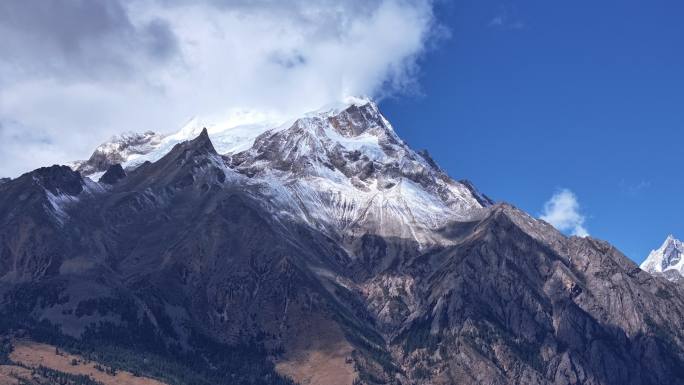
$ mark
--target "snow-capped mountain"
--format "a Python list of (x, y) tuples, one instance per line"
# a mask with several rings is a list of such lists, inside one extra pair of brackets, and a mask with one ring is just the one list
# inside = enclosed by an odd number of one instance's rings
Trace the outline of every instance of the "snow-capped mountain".
[(335, 109), (312, 114), (297, 120), (290, 126), (267, 131), (257, 137), (249, 149), (229, 156), (231, 168), (253, 179), (269, 185), (271, 191), (280, 193), (272, 198), (281, 211), (296, 213), (309, 224), (350, 237), (369, 232), (382, 236), (391, 236), (415, 240), (421, 245), (437, 242), (435, 230), (453, 220), (464, 220), (477, 214), (479, 210), (492, 204), (491, 200), (476, 192), (471, 185), (454, 181), (426, 157), (415, 152), (401, 140), (373, 102), (347, 105), (343, 110)]
[(457, 182), (444, 173), (425, 153), (417, 153), (401, 140), (372, 100), (356, 98), (347, 103), (328, 107), (282, 123), (263, 123), (226, 127), (219, 124), (204, 127), (196, 118), (175, 134), (163, 136), (151, 133), (123, 136), (99, 146), (90, 158), (99, 160), (80, 164), (77, 168), (82, 174), (97, 178), (116, 160), (130, 171), (145, 162), (159, 160), (177, 144), (196, 137), (205, 129), (216, 151), (226, 159), (226, 172), (249, 177), (236, 180), (245, 185), (261, 186), (260, 193), (265, 194), (271, 211), (301, 220), (339, 238), (356, 239), (359, 234), (371, 233), (414, 240), (422, 247), (445, 241), (436, 230), (450, 221), (469, 219), (493, 202), (467, 182)]
[(673, 236), (669, 235), (659, 249), (653, 250), (641, 265), (642, 269), (651, 273), (662, 274), (671, 280), (677, 280), (684, 277), (684, 243)]
[[(219, 154), (232, 154), (249, 149), (258, 136), (268, 130), (280, 128), (287, 128), (300, 116), (282, 117), (274, 117), (253, 112), (246, 117), (225, 120), (217, 119), (204, 119), (197, 117), (191, 118), (179, 131), (163, 134), (150, 131), (143, 133), (128, 133), (116, 136), (98, 146), (88, 160), (75, 161), (68, 164), (71, 168), (94, 180), (105, 172), (110, 165), (119, 163), (125, 168), (134, 168), (147, 161), (153, 162), (161, 158), (177, 144), (190, 140), (198, 136), (206, 128), (213, 144)], [(305, 116), (312, 116), (338, 113), (352, 105), (364, 105), (373, 102), (367, 98), (350, 97), (343, 102), (321, 108), (320, 110), (309, 113)]]
[(83, 175), (88, 176), (95, 180), (107, 170), (111, 165), (130, 162), (138, 157), (149, 153), (160, 146), (165, 136), (152, 131), (148, 131), (144, 133), (126, 133), (112, 137), (111, 139), (97, 147), (88, 160), (73, 161), (69, 166)]
[[(108, 360), (105, 364), (150, 376), (170, 383), (280, 385), (523, 384), (652, 385), (684, 383), (684, 286), (650, 276), (608, 243), (592, 238), (566, 237), (550, 225), (504, 203), (495, 204), (466, 181), (457, 181), (445, 174), (425, 152), (418, 153), (404, 143), (373, 102), (359, 99), (281, 122), (244, 125), (191, 122), (173, 135), (142, 134), (101, 146), (81, 174), (63, 165), (41, 168), (0, 184), (0, 333), (59, 344)], [(679, 257), (664, 248), (668, 267)], [(88, 167), (95, 167), (105, 175), (88, 174)], [(7, 347), (0, 338), (0, 362)]]

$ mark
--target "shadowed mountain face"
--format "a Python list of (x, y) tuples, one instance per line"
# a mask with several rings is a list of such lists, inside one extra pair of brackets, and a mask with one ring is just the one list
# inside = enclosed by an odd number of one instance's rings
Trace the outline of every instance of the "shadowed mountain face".
[(609, 244), (590, 238), (566, 238), (549, 225), (505, 204), (495, 204), (469, 183), (452, 180), (425, 154), (416, 153), (400, 140), (373, 103), (310, 115), (288, 126), (266, 131), (240, 152), (218, 154), (206, 129), (194, 139), (179, 143), (158, 160), (126, 169), (111, 165), (98, 184), (63, 165), (39, 169), (0, 185), (0, 327), (5, 334), (22, 335), (105, 357), (109, 362), (172, 383), (323, 384), (684, 384), (684, 287), (644, 272)]

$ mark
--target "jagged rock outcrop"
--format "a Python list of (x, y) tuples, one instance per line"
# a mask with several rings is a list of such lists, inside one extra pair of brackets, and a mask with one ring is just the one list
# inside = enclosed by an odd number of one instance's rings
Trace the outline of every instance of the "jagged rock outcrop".
[(103, 184), (112, 185), (124, 178), (126, 174), (121, 164), (117, 163), (109, 167), (107, 170), (98, 181), (98, 182)]

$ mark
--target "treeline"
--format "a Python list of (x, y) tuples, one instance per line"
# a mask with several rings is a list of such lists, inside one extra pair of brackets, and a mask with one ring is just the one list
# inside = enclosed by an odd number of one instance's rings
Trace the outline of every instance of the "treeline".
[(12, 352), (13, 348), (11, 341), (8, 337), (2, 337), (0, 334), (0, 365), (6, 365), (11, 364), (11, 361), (8, 355)]
[[(172, 385), (295, 385), (292, 381), (279, 375), (259, 340), (252, 340), (236, 346), (224, 345), (200, 334), (194, 334), (190, 340), (190, 347), (185, 349), (154, 326), (144, 312), (139, 316), (130, 307), (135, 306), (134, 302), (124, 299), (120, 300), (95, 301), (82, 305), (80, 311), (84, 313), (122, 313), (127, 321), (121, 325), (105, 322), (89, 327), (80, 340), (62, 334), (57, 326), (45, 320), (37, 321), (24, 311), (10, 311), (0, 312), (0, 337), (19, 333), (36, 341), (57, 346), (64, 351), (82, 356), (87, 360), (98, 363), (112, 371), (127, 371), (139, 376), (151, 377)], [(0, 363), (11, 351), (11, 346), (0, 345)], [(23, 293), (22, 298), (34, 303), (45, 301)], [(84, 379), (60, 377), (60, 381), (88, 381)], [(65, 382), (65, 384), (78, 384), (87, 382)]]
[(78, 375), (66, 373), (48, 368), (40, 365), (39, 367), (32, 369), (31, 379), (19, 379), (19, 384), (22, 385), (103, 385), (103, 383), (94, 380), (88, 376), (84, 375)]
[(156, 345), (148, 349), (132, 348), (127, 345), (118, 343), (112, 330), (101, 330), (114, 327), (110, 324), (101, 324), (98, 330), (103, 333), (91, 332), (86, 339), (62, 344), (65, 348), (89, 360), (107, 365), (114, 370), (126, 370), (136, 375), (156, 378), (173, 385), (295, 385), (292, 381), (277, 374), (273, 365), (266, 357), (266, 353), (260, 344), (243, 344), (235, 346), (225, 346), (203, 336), (196, 335), (191, 338), (191, 351), (184, 350), (177, 346), (169, 346), (165, 350)]

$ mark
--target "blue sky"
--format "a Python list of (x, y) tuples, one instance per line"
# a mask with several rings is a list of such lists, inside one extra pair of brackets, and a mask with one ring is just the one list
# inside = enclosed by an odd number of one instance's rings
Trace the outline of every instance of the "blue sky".
[(610, 241), (634, 261), (641, 262), (651, 249), (659, 247), (669, 233), (684, 238), (684, 162), (684, 46), (683, 2), (672, 1), (505, 1), (474, 0), (437, 3), (436, 17), (451, 33), (424, 56), (420, 66), (421, 95), (385, 99), (380, 105), (404, 139), (416, 148), (425, 148), (453, 177), (471, 179), (482, 191), (499, 201), (507, 201), (535, 215), (541, 215), (544, 203), (559, 189), (569, 189), (576, 195), (590, 235)]

